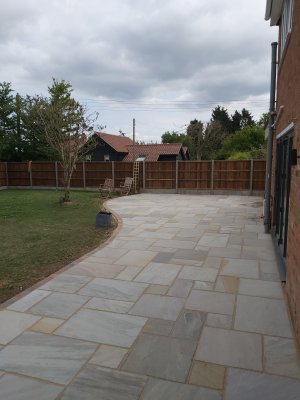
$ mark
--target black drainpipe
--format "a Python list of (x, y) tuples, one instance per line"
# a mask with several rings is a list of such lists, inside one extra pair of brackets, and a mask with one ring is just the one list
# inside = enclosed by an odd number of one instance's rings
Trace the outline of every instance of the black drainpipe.
[(265, 190), (264, 217), (265, 233), (269, 233), (271, 225), (271, 209), (270, 205), (271, 191), (272, 163), (273, 134), (274, 130), (275, 112), (276, 83), (277, 54), (277, 49), (278, 43), (274, 41), (271, 45), (272, 49), (271, 64), (271, 71), (270, 94), (269, 117), (268, 131), (267, 152), (266, 169)]

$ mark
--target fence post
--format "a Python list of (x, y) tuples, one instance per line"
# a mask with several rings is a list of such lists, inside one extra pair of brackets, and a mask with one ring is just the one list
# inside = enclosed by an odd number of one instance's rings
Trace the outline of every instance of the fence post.
[(86, 181), (85, 166), (85, 161), (83, 161), (82, 163), (82, 167), (83, 183), (83, 187), (85, 190), (86, 186)]
[(213, 194), (214, 186), (214, 160), (211, 160), (211, 194)]
[(251, 159), (250, 174), (250, 195), (252, 195), (253, 191), (253, 180), (254, 164), (253, 159)]
[(28, 168), (30, 183), (30, 184), (31, 189), (33, 185), (32, 172), (32, 163), (30, 160), (28, 164)]
[(8, 164), (9, 163), (5, 162), (5, 166), (6, 178), (6, 186), (8, 187), (9, 180), (8, 177)]
[(112, 170), (111, 173), (112, 173), (113, 187), (115, 187), (115, 165), (113, 160), (111, 163)]
[(143, 189), (147, 188), (146, 187), (146, 170), (145, 172), (146, 164), (144, 160), (143, 162)]
[(55, 163), (55, 175), (56, 185), (56, 189), (58, 189), (58, 164), (56, 160)]
[(178, 193), (178, 160), (176, 160), (176, 193)]

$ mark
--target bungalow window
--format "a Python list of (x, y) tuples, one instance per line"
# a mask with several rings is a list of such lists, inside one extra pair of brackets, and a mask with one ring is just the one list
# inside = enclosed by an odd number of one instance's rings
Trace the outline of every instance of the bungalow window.
[(108, 161), (110, 161), (110, 156), (108, 155), (104, 155), (104, 161), (110, 162)]
[(285, 0), (281, 19), (281, 34), (280, 36), (281, 42), (280, 51), (282, 56), (283, 52), (283, 51), (285, 47), (288, 35), (291, 31), (292, 29), (292, 25), (293, 5), (293, 0)]

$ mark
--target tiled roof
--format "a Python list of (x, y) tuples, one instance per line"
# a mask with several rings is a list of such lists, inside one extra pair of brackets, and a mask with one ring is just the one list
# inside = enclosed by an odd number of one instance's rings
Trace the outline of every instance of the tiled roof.
[[(182, 144), (177, 144), (151, 144), (139, 145), (135, 145), (135, 159), (140, 156), (146, 156), (145, 161), (157, 161), (160, 155), (178, 155), (182, 148)], [(133, 145), (128, 145), (127, 148), (128, 153), (122, 161), (132, 161), (133, 157)]]
[(126, 153), (128, 152), (127, 147), (128, 145), (132, 145), (133, 144), (132, 140), (128, 137), (109, 134), (102, 132), (96, 132), (97, 135), (111, 147), (118, 152), (122, 153)]

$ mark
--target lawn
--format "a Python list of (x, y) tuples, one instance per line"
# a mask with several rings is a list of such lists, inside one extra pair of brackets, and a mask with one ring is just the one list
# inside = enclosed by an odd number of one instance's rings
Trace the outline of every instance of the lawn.
[(65, 204), (59, 201), (63, 193), (55, 190), (1, 190), (0, 195), (0, 303), (12, 297), (21, 291), (31, 286), (96, 247), (111, 235), (113, 228), (95, 228), (95, 217), (99, 210), (98, 193), (94, 192), (73, 191), (71, 194), (72, 204)]

